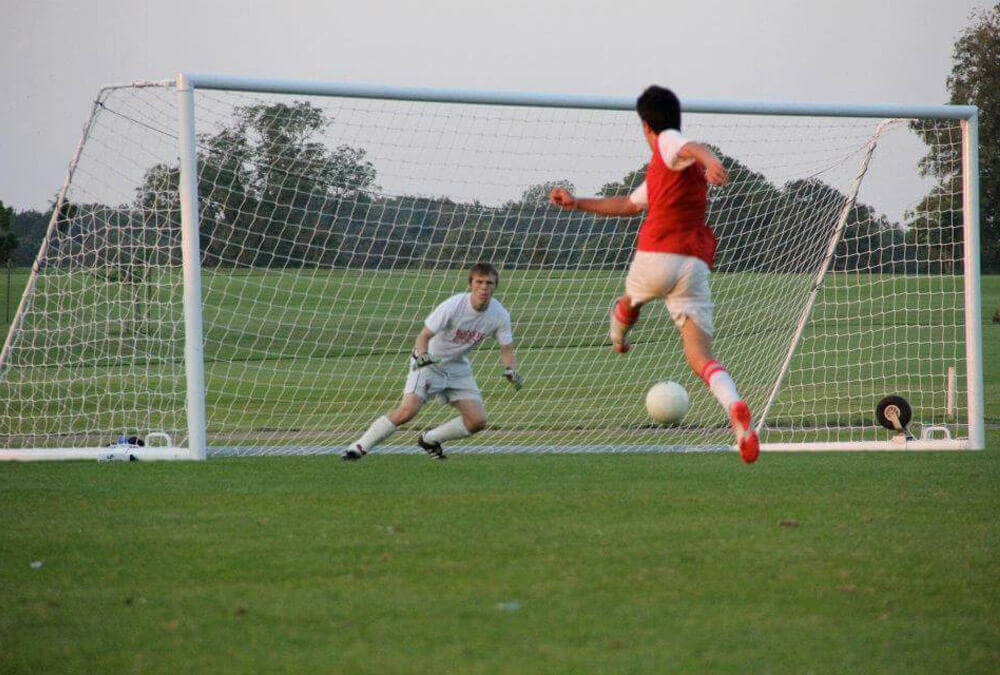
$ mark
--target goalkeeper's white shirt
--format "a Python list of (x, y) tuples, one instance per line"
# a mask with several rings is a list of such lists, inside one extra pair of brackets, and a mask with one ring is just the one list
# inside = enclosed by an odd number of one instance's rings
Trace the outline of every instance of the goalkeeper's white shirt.
[(435, 308), (425, 321), (425, 326), (435, 334), (429, 342), (428, 350), (431, 356), (443, 363), (452, 362), (468, 364), (467, 353), (475, 347), (486, 337), (495, 336), (500, 345), (508, 345), (513, 343), (512, 327), (509, 313), (497, 299), (491, 298), (489, 305), (482, 311), (476, 311), (472, 306), (471, 293), (466, 292), (452, 296)]

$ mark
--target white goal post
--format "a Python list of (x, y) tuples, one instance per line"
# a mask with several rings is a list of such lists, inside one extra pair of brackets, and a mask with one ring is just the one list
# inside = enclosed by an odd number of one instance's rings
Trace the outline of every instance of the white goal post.
[[(624, 194), (641, 181), (648, 156), (632, 98), (457, 90), (182, 74), (173, 79), (103, 88), (94, 104), (0, 355), (0, 459), (203, 459), (210, 456), (336, 452), (399, 401), (409, 350), (423, 319), (437, 303), (464, 288), (464, 271), (481, 258), (500, 268), (499, 298), (510, 308), (526, 387), (519, 393), (502, 387), (496, 350), (488, 343), (472, 356), (491, 426), (454, 450), (468, 452), (637, 452), (731, 450), (728, 425), (718, 406), (686, 367), (666, 308), (648, 305), (635, 331), (636, 349), (623, 357), (605, 345), (607, 306), (621, 292), (639, 221), (560, 211), (544, 203), (549, 188), (561, 184), (583, 194)], [(684, 134), (715, 149), (729, 169), (730, 185), (709, 191), (709, 221), (720, 240), (713, 283), (717, 357), (728, 366), (755, 415), (765, 451), (984, 449), (979, 257), (978, 140), (976, 107), (777, 103), (683, 99)], [(646, 419), (642, 394), (660, 379), (677, 380), (691, 393), (691, 411), (679, 426), (658, 427)], [(878, 426), (874, 406), (891, 394), (912, 404), (911, 438)], [(449, 411), (430, 405), (404, 434), (439, 423)], [(385, 451), (409, 451), (399, 433)], [(141, 447), (115, 441), (132, 435), (151, 441)]]

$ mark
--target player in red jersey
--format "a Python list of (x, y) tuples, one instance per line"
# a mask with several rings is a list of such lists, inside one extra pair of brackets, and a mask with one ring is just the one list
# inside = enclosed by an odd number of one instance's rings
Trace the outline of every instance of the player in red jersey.
[(712, 354), (713, 308), (709, 287), (709, 273), (714, 261), (716, 239), (706, 222), (707, 184), (725, 185), (728, 179), (727, 172), (717, 157), (703, 145), (689, 141), (680, 134), (681, 120), (680, 101), (669, 89), (651, 85), (636, 101), (646, 140), (652, 152), (644, 183), (629, 195), (603, 198), (577, 198), (562, 187), (550, 192), (550, 201), (559, 207), (611, 216), (635, 216), (646, 210), (646, 217), (639, 231), (637, 250), (627, 275), (625, 294), (617, 300), (611, 311), (609, 336), (616, 351), (623, 354), (631, 348), (626, 336), (629, 329), (638, 319), (642, 305), (653, 299), (663, 298), (681, 335), (685, 356), (693, 372), (703, 380), (729, 416), (743, 461), (751, 464), (759, 456), (759, 438), (752, 428), (749, 408), (741, 398), (730, 375)]

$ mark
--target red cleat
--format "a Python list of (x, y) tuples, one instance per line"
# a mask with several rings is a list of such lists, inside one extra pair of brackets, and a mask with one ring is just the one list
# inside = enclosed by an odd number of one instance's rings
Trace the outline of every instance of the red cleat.
[(755, 462), (759, 458), (760, 446), (759, 437), (755, 431), (751, 430), (748, 434), (739, 440), (739, 448), (741, 457), (744, 463), (750, 464)]
[(758, 435), (751, 427), (751, 413), (745, 401), (739, 400), (731, 405), (729, 413), (732, 426), (737, 436), (737, 442), (742, 460), (746, 464), (754, 463), (758, 459), (760, 451), (760, 444)]

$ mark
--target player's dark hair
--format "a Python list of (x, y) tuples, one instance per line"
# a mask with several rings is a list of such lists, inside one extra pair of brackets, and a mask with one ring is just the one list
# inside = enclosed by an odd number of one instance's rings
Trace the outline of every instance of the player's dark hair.
[(681, 130), (681, 110), (679, 98), (670, 90), (656, 85), (651, 85), (637, 98), (636, 109), (641, 119), (657, 134), (667, 129)]
[(498, 284), (499, 280), (499, 275), (497, 270), (491, 263), (485, 262), (478, 262), (469, 269), (468, 281), (471, 283), (473, 276), (487, 276), (492, 275)]

